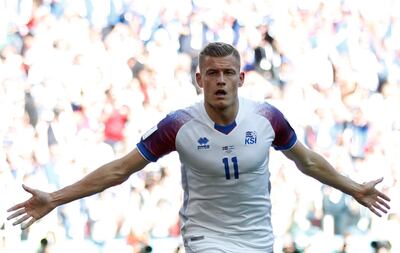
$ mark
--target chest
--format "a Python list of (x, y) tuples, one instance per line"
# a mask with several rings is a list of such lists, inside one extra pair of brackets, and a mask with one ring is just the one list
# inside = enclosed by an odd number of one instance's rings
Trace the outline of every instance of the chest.
[(225, 134), (204, 124), (197, 122), (188, 125), (178, 133), (176, 142), (177, 150), (180, 155), (181, 162), (195, 173), (199, 175), (217, 177), (224, 177), (227, 179), (237, 179), (242, 175), (258, 173), (261, 174), (265, 172), (269, 156), (269, 149), (273, 140), (274, 136), (271, 126), (264, 121), (257, 122), (253, 121), (242, 122), (235, 127), (230, 133)]

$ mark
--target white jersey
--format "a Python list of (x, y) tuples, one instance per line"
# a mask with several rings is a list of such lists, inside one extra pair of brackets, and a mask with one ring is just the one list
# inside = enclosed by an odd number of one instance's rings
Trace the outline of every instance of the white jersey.
[(295, 143), (297, 139), (295, 132), (279, 110), (265, 102), (256, 102), (239, 97), (239, 110), (235, 121), (227, 126), (218, 126), (209, 118), (202, 101), (188, 108), (170, 113), (154, 128), (144, 135), (137, 145), (138, 149), (146, 160), (155, 161), (160, 157), (172, 151), (177, 151), (181, 160), (182, 183), (184, 194), (184, 201), (180, 211), (182, 223), (181, 231), (187, 250), (195, 252), (272, 252), (273, 244), (273, 234), (270, 216), (271, 203), (270, 198), (270, 188), (268, 163), (269, 159), (269, 150), (271, 146), (278, 150), (290, 149)]

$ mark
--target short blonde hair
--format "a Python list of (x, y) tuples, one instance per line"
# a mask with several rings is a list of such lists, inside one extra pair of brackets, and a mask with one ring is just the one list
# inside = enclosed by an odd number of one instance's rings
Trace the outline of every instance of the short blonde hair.
[(237, 49), (231, 45), (226, 43), (220, 42), (212, 42), (208, 44), (207, 44), (202, 50), (199, 55), (199, 67), (201, 68), (202, 65), (205, 57), (207, 56), (214, 57), (223, 57), (227, 56), (232, 55), (236, 58), (240, 67), (240, 55)]

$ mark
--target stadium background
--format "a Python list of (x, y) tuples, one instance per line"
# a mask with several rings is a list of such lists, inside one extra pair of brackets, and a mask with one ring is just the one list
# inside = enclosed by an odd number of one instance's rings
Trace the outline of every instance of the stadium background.
[(379, 187), (392, 198), (390, 214), (378, 219), (350, 198), (303, 175), (278, 152), (271, 151), (273, 221), (276, 238), (276, 252), (324, 252), (379, 252), (369, 245), (374, 241), (379, 245), (391, 244), (391, 251), (380, 252), (400, 252), (398, 236), (400, 232), (400, 159), (400, 2), (393, 0), (372, 1), (350, 0), (183, 0), (179, 1), (167, 0), (75, 0), (2, 0), (0, 4), (0, 136), (2, 143), (0, 150), (0, 252), (144, 252), (146, 244), (155, 252), (177, 252), (180, 245), (178, 211), (181, 201), (179, 161), (174, 153), (149, 166), (120, 186), (109, 189), (102, 193), (61, 207), (25, 231), (11, 225), (11, 221), (6, 221), (7, 208), (29, 196), (20, 188), (22, 183), (50, 192), (73, 182), (105, 162), (120, 156), (134, 147), (143, 132), (151, 127), (168, 112), (197, 100), (201, 93), (192, 82), (199, 49), (209, 41), (232, 42), (240, 51), (246, 76), (246, 84), (240, 91), (243, 96), (267, 100), (282, 110), (296, 129), (300, 139), (313, 149), (323, 154), (338, 170), (359, 182), (383, 176), (384, 180)]

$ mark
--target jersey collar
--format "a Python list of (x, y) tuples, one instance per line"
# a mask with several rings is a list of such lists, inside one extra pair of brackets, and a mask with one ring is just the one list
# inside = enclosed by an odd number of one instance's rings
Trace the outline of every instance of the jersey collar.
[(234, 121), (228, 125), (222, 126), (224, 125), (219, 125), (215, 123), (214, 124), (214, 129), (216, 129), (218, 131), (227, 135), (228, 134), (235, 128), (237, 124), (236, 125), (236, 120)]
[(234, 121), (228, 125), (225, 125), (225, 126), (217, 124), (213, 121), (211, 119), (208, 115), (205, 108), (204, 101), (201, 102), (201, 110), (206, 120), (206, 124), (218, 131), (222, 133), (227, 135), (228, 134), (234, 129), (241, 120), (242, 116), (243, 104), (242, 98), (240, 96), (239, 99), (239, 105), (238, 112)]

